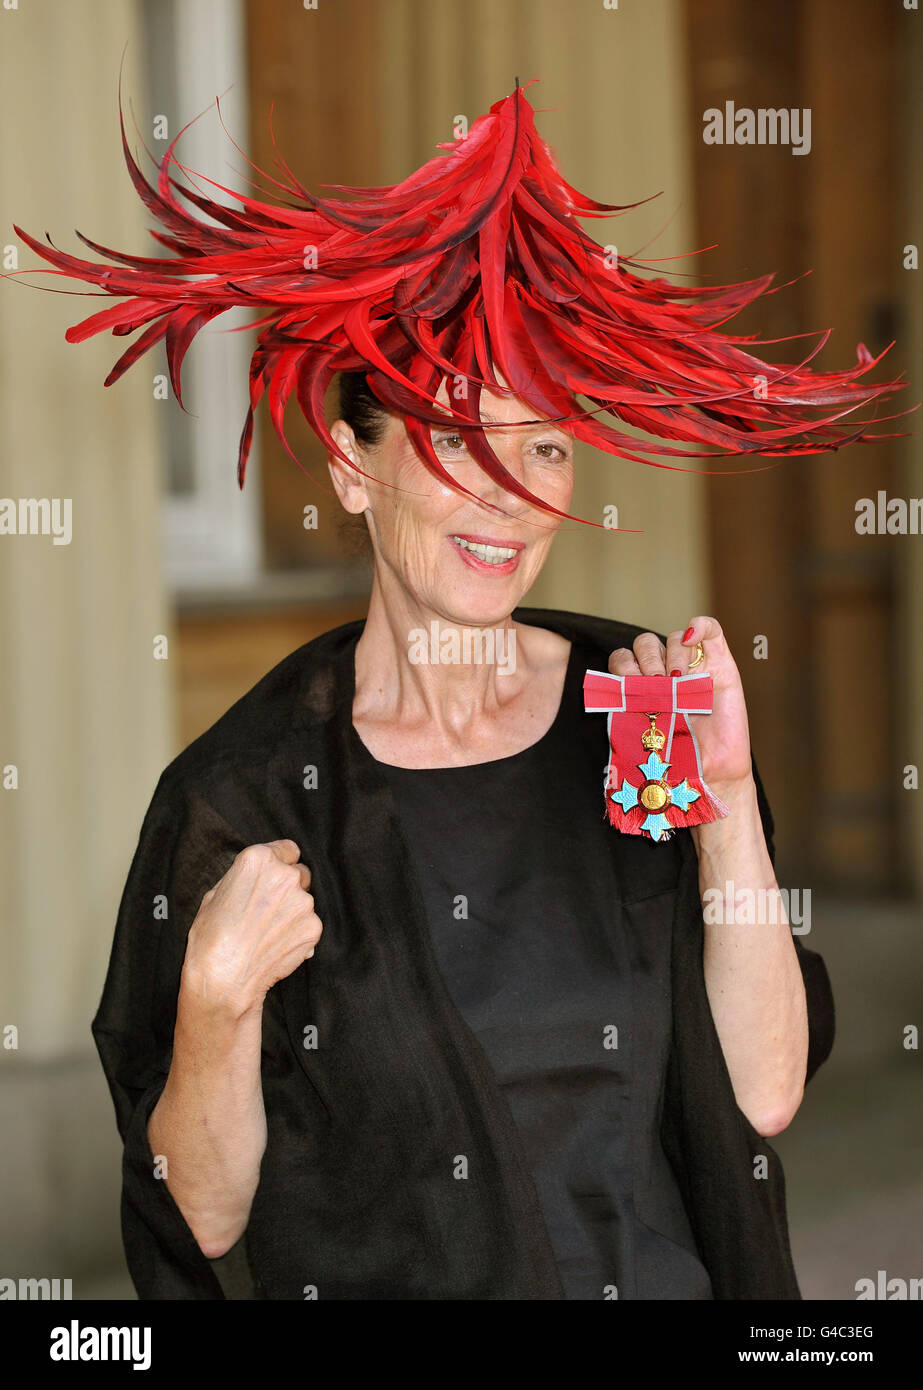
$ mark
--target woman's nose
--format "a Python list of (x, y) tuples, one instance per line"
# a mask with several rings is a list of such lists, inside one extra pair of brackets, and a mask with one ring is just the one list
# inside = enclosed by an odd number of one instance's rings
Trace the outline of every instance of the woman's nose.
[[(485, 436), (503, 467), (512, 478), (520, 484), (526, 486), (526, 467), (523, 444), (514, 430), (501, 435), (497, 432), (485, 431)], [(478, 490), (482, 498), (494, 505), (499, 505), (513, 516), (520, 515), (529, 509), (530, 504), (507, 489), (502, 481), (496, 480), (481, 470), (483, 474), (483, 485)]]

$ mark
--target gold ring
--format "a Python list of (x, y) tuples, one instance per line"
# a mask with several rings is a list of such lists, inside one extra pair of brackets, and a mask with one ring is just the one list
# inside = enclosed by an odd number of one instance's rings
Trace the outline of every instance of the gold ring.
[(702, 642), (700, 641), (696, 643), (695, 656), (688, 668), (689, 672), (695, 669), (704, 661), (704, 650)]

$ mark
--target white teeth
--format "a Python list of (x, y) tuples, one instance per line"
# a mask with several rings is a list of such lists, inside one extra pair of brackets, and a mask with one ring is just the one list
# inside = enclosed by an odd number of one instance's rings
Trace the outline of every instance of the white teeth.
[(461, 547), (466, 549), (486, 563), (498, 565), (502, 564), (513, 558), (518, 553), (515, 548), (500, 547), (471, 542), (457, 536), (453, 536), (453, 541)]

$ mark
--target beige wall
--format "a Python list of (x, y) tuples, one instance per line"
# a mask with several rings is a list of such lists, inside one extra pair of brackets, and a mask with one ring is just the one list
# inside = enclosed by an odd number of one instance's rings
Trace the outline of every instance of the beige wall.
[[(154, 447), (151, 371), (104, 391), (102, 382), (121, 348), (109, 335), (78, 347), (64, 343), (65, 328), (101, 306), (97, 298), (66, 298), (7, 281), (0, 284), (0, 496), (72, 499), (73, 539), (65, 546), (41, 536), (0, 536), (0, 764), (18, 767), (19, 789), (0, 791), (0, 951), (0, 1024), (19, 1027), (19, 1050), (0, 1049), (2, 1276), (72, 1277), (100, 1242), (110, 1251), (117, 1234), (117, 1195), (111, 1185), (116, 1137), (110, 1104), (89, 1031), (104, 977), (119, 895), (145, 806), (171, 747), (171, 665), (153, 660), (153, 637), (168, 630), (158, 553), (158, 462)], [(58, 248), (81, 254), (73, 227), (106, 244), (146, 251), (143, 212), (122, 164), (117, 115), (117, 71), (125, 43), (125, 97), (140, 90), (135, 6), (123, 0), (29, 0), (14, 11), (0, 10), (0, 173), (4, 211), (0, 245), (16, 248), (13, 221), (37, 236), (48, 230)], [(37, 265), (34, 254), (19, 246), (20, 267)]]

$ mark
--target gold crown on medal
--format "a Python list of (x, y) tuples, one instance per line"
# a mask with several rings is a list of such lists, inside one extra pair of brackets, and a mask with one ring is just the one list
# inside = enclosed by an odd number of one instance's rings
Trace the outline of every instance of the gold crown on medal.
[(646, 716), (650, 721), (650, 729), (641, 735), (641, 742), (644, 749), (649, 752), (653, 751), (659, 754), (666, 742), (666, 735), (656, 727), (657, 714), (647, 714)]

